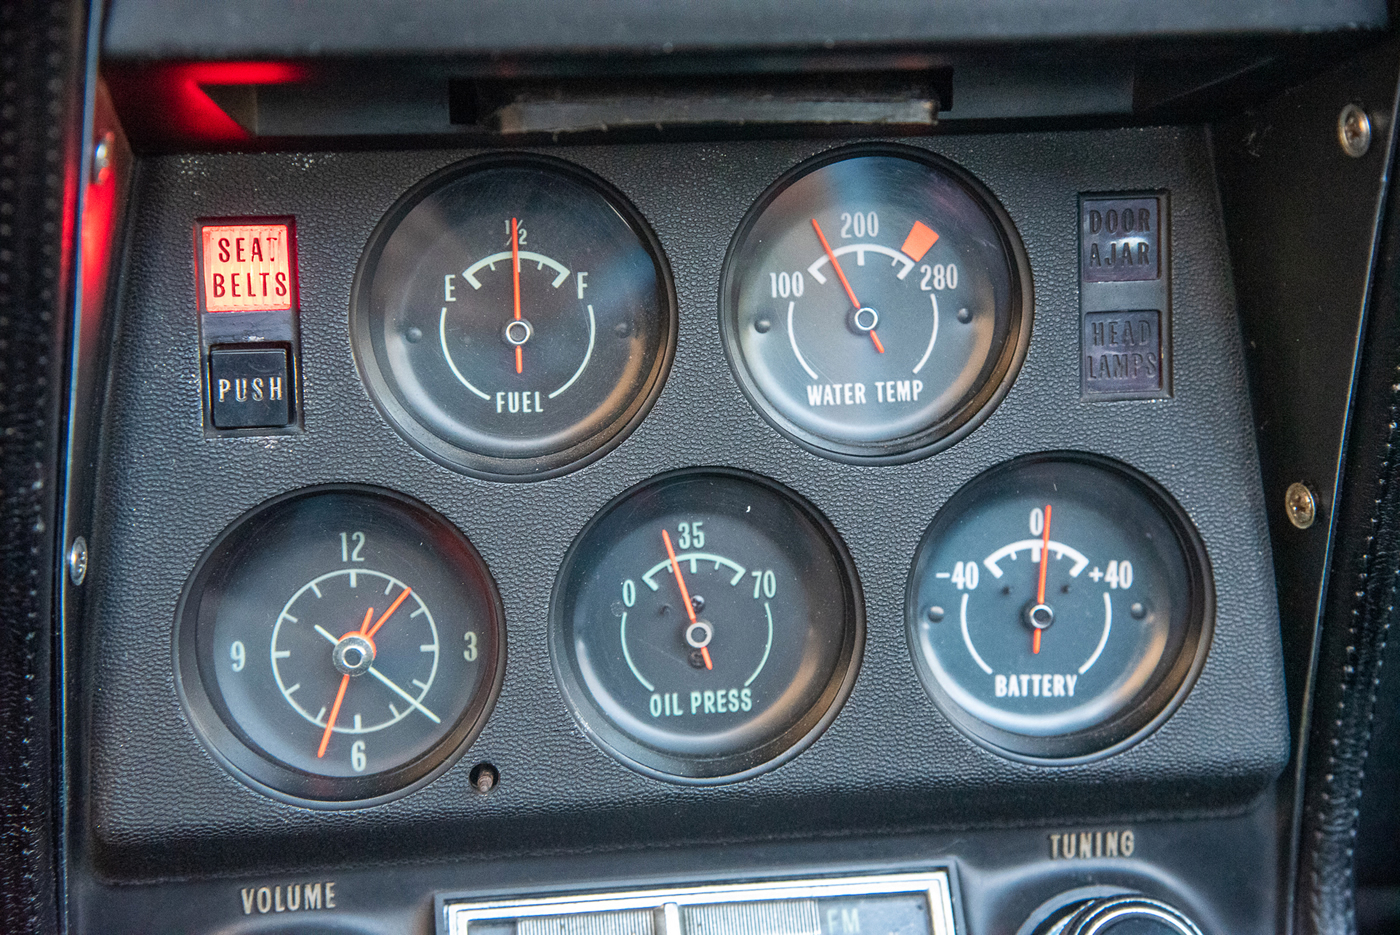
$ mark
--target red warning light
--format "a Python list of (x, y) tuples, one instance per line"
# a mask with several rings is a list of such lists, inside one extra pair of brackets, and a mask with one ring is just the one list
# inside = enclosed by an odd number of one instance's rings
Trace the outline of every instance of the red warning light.
[(290, 310), (293, 306), (292, 237), (290, 225), (286, 223), (202, 224), (200, 234), (205, 312), (267, 311)]

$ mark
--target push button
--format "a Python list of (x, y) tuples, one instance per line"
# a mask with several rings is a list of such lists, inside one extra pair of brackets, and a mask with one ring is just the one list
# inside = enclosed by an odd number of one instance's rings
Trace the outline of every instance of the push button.
[(209, 379), (211, 420), (215, 428), (226, 429), (288, 426), (292, 420), (292, 386), (288, 350), (284, 347), (212, 347), (209, 354)]

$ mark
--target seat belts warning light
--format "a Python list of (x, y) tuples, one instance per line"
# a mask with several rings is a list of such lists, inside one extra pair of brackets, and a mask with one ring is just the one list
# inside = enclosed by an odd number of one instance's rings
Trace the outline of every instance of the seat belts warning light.
[(207, 225), (201, 227), (202, 264), (205, 311), (212, 312), (267, 311), (292, 310), (293, 282), (290, 259), (290, 230), (288, 224), (245, 224)]

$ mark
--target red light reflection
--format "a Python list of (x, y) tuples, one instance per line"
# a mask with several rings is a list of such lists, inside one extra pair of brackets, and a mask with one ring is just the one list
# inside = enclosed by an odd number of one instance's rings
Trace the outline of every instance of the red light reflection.
[[(145, 67), (112, 69), (107, 76), (122, 115), (130, 130), (149, 121), (151, 125), (141, 127), (159, 138), (187, 138), (209, 143), (226, 143), (250, 139), (251, 135), (205, 93), (203, 86), (226, 85), (264, 85), (289, 83), (301, 80), (307, 73), (305, 66), (278, 62), (199, 62)], [(123, 100), (139, 107), (122, 107)]]

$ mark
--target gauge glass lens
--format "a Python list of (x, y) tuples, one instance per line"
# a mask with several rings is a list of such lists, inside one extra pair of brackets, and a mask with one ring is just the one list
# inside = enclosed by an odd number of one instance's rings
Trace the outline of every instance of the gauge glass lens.
[(674, 304), (668, 274), (654, 238), (634, 210), (601, 181), (565, 163), (533, 157), (480, 159), (444, 170), (415, 187), (391, 210), (372, 237), (360, 267), (353, 299), (352, 330), (357, 356), (371, 393), (394, 425), (428, 455), (456, 469), (494, 477), (548, 477), (604, 450), (639, 419), (661, 386), (674, 342)]
[(906, 147), (866, 147), (823, 156), (785, 176), (760, 200), (742, 226), (727, 258), (721, 317), (728, 352), (741, 385), (766, 418), (797, 441), (824, 454), (874, 460), (907, 459), (948, 443), (969, 429), (1002, 397), (1024, 352), (1030, 321), (1029, 270), (1020, 243), (1004, 210), (976, 180), (951, 163)]
[(1081, 454), (1022, 458), (984, 474), (959, 491), (938, 514), (920, 544), (911, 575), (906, 612), (916, 662), (930, 692), (955, 722), (980, 738), (1015, 754), (1053, 757), (1088, 755), (1123, 741), (1159, 717), (1179, 694), (1207, 644), (1211, 602), (1207, 566), (1199, 538), (1181, 511), (1158, 486), (1122, 465)]
[(480, 729), (502, 672), (502, 616), (497, 592), (479, 555), (454, 527), (421, 505), (385, 490), (337, 487), (314, 489), (270, 502), (235, 522), (202, 558), (183, 599), (179, 624), (178, 657), (183, 693), (198, 727), (222, 760), (255, 784), (290, 796), (328, 803), (360, 801), (402, 789), (446, 766)]
[(664, 476), (623, 495), (600, 514), (575, 541), (559, 578), (552, 608), (552, 646), (559, 679), (581, 723), (605, 748), (636, 769), (680, 781), (728, 781), (768, 767), (806, 746), (834, 715), (854, 678), (864, 632), (858, 589), (851, 562), (833, 529), (812, 508), (775, 483), (736, 471), (698, 470)]

